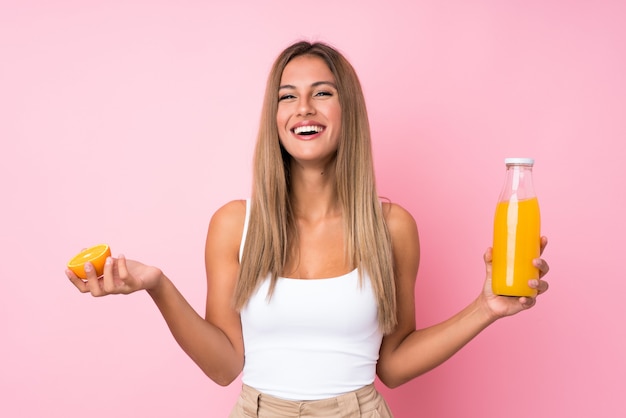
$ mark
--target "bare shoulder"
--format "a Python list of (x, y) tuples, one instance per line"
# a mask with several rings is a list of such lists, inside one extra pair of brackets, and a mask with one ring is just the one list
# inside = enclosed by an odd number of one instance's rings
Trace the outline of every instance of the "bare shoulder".
[(392, 243), (392, 248), (396, 271), (398, 280), (412, 283), (415, 281), (420, 259), (420, 245), (417, 225), (413, 216), (406, 209), (399, 205), (394, 203), (383, 203), (383, 209), (386, 223), (388, 228)]
[(246, 204), (245, 200), (233, 200), (220, 207), (213, 215), (210, 222), (207, 235), (206, 246), (206, 254), (207, 261), (211, 259), (220, 266), (222, 260), (238, 263), (238, 253), (244, 226), (246, 211)]
[(394, 240), (405, 238), (413, 234), (417, 234), (417, 226), (414, 217), (403, 207), (396, 203), (384, 202), (383, 205), (383, 211), (385, 220), (393, 241)]
[(225, 228), (236, 226), (240, 223), (242, 228), (245, 219), (246, 207), (246, 200), (234, 200), (225, 204), (218, 209), (216, 211), (213, 215), (211, 220), (211, 224), (220, 227), (227, 227)]

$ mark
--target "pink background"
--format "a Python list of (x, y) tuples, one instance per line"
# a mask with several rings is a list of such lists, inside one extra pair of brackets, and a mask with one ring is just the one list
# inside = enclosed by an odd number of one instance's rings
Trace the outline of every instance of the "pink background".
[(419, 224), (424, 254), (416, 292), (418, 325), (425, 326), (447, 318), (475, 297), (484, 279), (482, 252), (490, 245), (492, 216), (504, 174), (504, 156), (535, 156), (535, 183), (542, 207), (543, 231), (552, 240), (545, 255), (551, 265), (550, 290), (532, 311), (496, 323), (443, 366), (393, 391), (381, 387), (397, 417), (614, 417), (626, 415), (623, 398), (626, 385), (624, 277), (626, 117), (625, 7), (623, 1), (335, 1), (298, 2), (288, 1), (0, 1), (0, 187), (2, 198), (0, 224), (0, 417), (224, 417), (237, 396), (239, 381), (224, 389), (209, 381), (177, 346), (147, 294), (96, 299), (78, 293), (63, 275), (65, 262), (82, 247), (107, 241), (114, 251), (162, 267), (198, 311), (204, 310), (203, 244), (211, 214), (226, 201), (249, 196), (251, 157), (268, 68), (280, 49), (300, 38), (330, 42), (346, 53), (360, 75), (369, 105), (380, 193), (410, 209)]

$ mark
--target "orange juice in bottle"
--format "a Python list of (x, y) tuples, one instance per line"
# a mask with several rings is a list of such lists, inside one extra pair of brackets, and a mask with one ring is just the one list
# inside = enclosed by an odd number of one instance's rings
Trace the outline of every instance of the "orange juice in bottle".
[(534, 191), (532, 179), (532, 170), (535, 160), (527, 158), (506, 158), (505, 162), (506, 166), (506, 179), (496, 209), (494, 220), (493, 251), (492, 264), (492, 289), (494, 294), (510, 296), (536, 296), (536, 290), (528, 287), (528, 280), (539, 278), (539, 271), (532, 263), (533, 259), (538, 258), (540, 254), (540, 214), (538, 201)]

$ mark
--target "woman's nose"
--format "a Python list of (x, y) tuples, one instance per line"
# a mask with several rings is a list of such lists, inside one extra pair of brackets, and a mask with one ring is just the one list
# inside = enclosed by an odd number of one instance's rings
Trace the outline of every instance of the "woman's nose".
[(315, 109), (310, 97), (301, 97), (298, 106), (298, 114), (302, 116), (311, 115), (315, 113)]

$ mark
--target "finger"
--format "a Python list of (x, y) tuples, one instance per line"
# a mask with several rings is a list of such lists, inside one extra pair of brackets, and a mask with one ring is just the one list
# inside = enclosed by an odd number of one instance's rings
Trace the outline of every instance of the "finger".
[(520, 303), (524, 309), (528, 309), (532, 307), (536, 304), (536, 298), (530, 297), (521, 297), (519, 300)]
[(127, 262), (126, 257), (122, 254), (121, 253), (118, 257), (117, 267), (120, 280), (127, 284), (129, 288), (132, 288), (131, 283), (127, 283), (131, 277), (128, 271)]
[(529, 283), (529, 286), (537, 290), (538, 294), (541, 294), (546, 292), (549, 288), (549, 283), (545, 281), (541, 280), (531, 280), (532, 284)]
[(533, 260), (533, 265), (537, 268), (538, 268), (540, 275), (539, 273), (540, 278), (547, 274), (549, 271), (549, 266), (547, 262), (543, 259), (539, 258)]
[(485, 265), (486, 280), (485, 285), (486, 287), (491, 288), (490, 281), (491, 281), (492, 273), (492, 249), (490, 246), (485, 252), (483, 256), (483, 258)]
[(87, 287), (86, 282), (81, 279), (77, 276), (75, 274), (72, 270), (68, 269), (65, 270), (66, 275), (70, 281), (81, 293), (86, 293), (90, 291)]
[(85, 262), (84, 269), (87, 277), (86, 280), (86, 284), (87, 288), (91, 294), (95, 297), (103, 296), (103, 294), (99, 280), (96, 272), (94, 266), (89, 262)]
[(529, 280), (528, 285), (532, 288), (537, 290), (537, 295), (544, 293), (548, 290), (549, 286), (548, 282), (542, 280), (532, 279), (534, 280)]
[(116, 289), (114, 280), (113, 271), (113, 259), (109, 256), (106, 260), (104, 265), (102, 283), (102, 287), (105, 293), (109, 294), (114, 293)]
[(492, 249), (490, 246), (485, 252), (483, 256), (485, 263), (491, 263), (492, 259)]
[(548, 243), (548, 239), (546, 236), (542, 236), (540, 239), (540, 254), (542, 254)]

